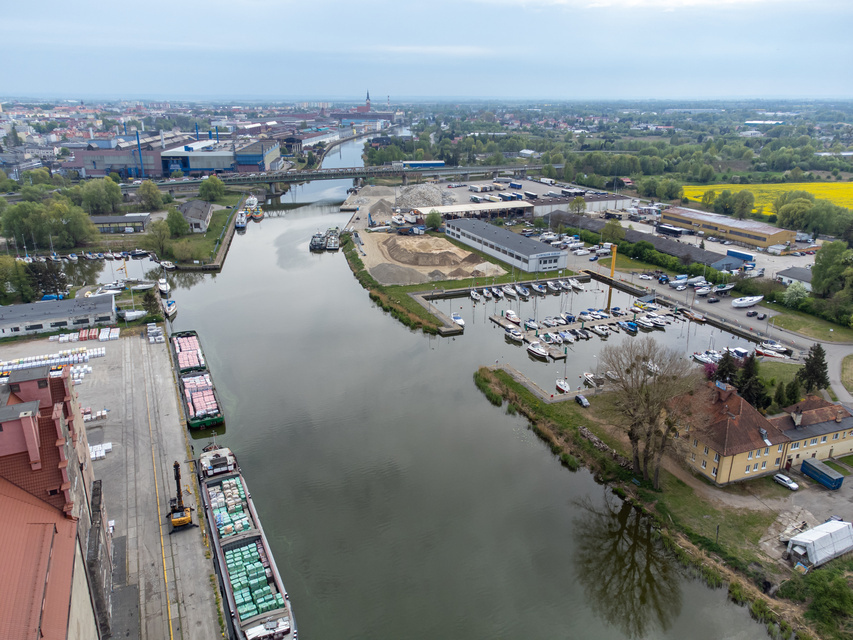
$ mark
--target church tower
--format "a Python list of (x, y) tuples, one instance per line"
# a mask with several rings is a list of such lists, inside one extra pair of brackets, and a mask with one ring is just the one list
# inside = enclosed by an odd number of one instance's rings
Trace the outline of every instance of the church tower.
[(370, 111), (371, 107), (371, 102), (369, 94), (369, 90), (367, 91), (366, 100), (366, 105), (367, 111)]

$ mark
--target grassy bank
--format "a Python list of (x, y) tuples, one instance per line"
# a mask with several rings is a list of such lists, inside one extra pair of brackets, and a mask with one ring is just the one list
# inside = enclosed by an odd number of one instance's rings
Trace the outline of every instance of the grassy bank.
[[(705, 500), (685, 483), (664, 471), (662, 492), (634, 483), (632, 473), (618, 464), (617, 457), (630, 453), (609, 435), (608, 430), (593, 420), (594, 414), (583, 412), (572, 402), (544, 403), (504, 371), (482, 368), (474, 374), (475, 383), (491, 403), (500, 406), (506, 404), (508, 413), (522, 413), (529, 421), (529, 426), (550, 448), (564, 466), (574, 470), (582, 464), (590, 468), (600, 481), (611, 484), (615, 493), (651, 518), (659, 529), (662, 543), (685, 565), (692, 568), (713, 588), (728, 582), (729, 596), (735, 602), (748, 606), (752, 617), (766, 625), (774, 637), (792, 638), (793, 628), (801, 640), (814, 637), (801, 616), (802, 607), (781, 602), (764, 595), (761, 588), (765, 581), (776, 582), (789, 575), (759, 553), (758, 542), (778, 515), (773, 510), (755, 511), (732, 508)], [(616, 455), (599, 450), (581, 432), (581, 424), (615, 450)], [(772, 492), (776, 487), (758, 486), (760, 492)], [(746, 490), (735, 486), (734, 492)], [(600, 395), (595, 402), (604, 400)]]
[(818, 340), (836, 342), (853, 342), (853, 329), (829, 322), (820, 318), (787, 308), (778, 304), (762, 305), (776, 314), (771, 319), (771, 324), (803, 335)]

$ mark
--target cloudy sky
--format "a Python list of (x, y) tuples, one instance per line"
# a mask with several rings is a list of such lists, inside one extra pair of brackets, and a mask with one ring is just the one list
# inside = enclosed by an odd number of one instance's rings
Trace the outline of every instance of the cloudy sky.
[(6, 3), (0, 25), (6, 64), (0, 65), (0, 92), (3, 96), (185, 98), (361, 99), (368, 88), (374, 101), (452, 98), (604, 99), (622, 98), (852, 98), (853, 90), (849, 28), (853, 23), (853, 3), (848, 0), (396, 0), (335, 1), (247, 0), (167, 1), (151, 0), (141, 3), (74, 3), (63, 0), (47, 0), (37, 3)]

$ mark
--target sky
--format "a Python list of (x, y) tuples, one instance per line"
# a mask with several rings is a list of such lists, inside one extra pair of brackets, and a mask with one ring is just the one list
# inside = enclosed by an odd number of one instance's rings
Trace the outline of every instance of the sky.
[(293, 100), (362, 100), (369, 89), (374, 104), (412, 100), (516, 99), (551, 100), (786, 98), (790, 99), (853, 98), (850, 28), (853, 23), (853, 3), (848, 0), (435, 0), (346, 0), (231, 0), (181, 1), (147, 0), (143, 3), (73, 3), (66, 0), (44, 0), (36, 4), (7, 2), (0, 25), (5, 60), (0, 69), (0, 95), (8, 97)]

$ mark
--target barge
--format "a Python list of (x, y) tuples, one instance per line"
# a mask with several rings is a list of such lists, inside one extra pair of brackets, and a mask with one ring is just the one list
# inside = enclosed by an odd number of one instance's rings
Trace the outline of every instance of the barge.
[(236, 458), (230, 448), (220, 447), (214, 443), (205, 447), (197, 466), (204, 510), (214, 550), (216, 571), (224, 598), (230, 638), (237, 640), (296, 640), (297, 632), (290, 601)]
[(184, 331), (171, 334), (171, 339), (187, 424), (190, 429), (200, 429), (213, 427), (224, 423), (224, 416), (218, 396), (196, 331)]

